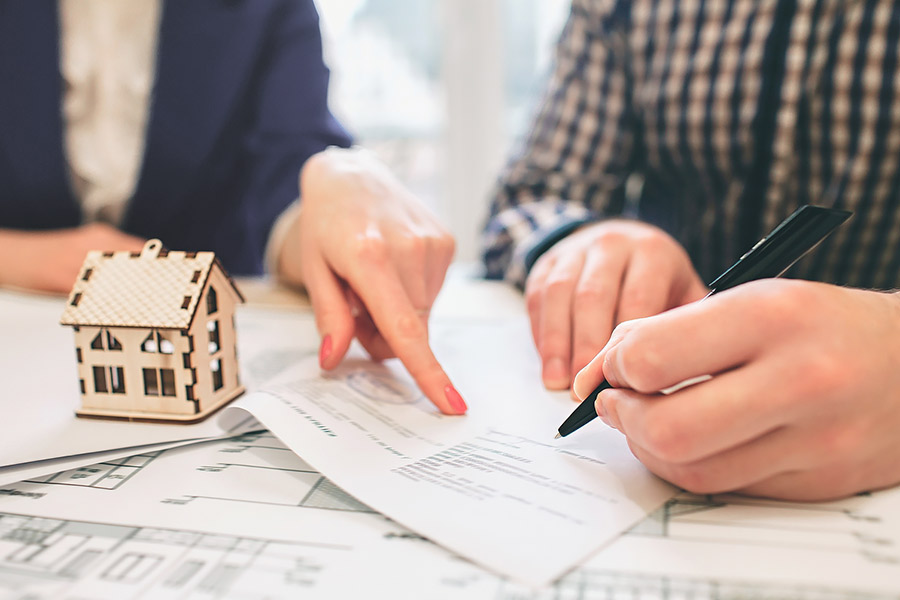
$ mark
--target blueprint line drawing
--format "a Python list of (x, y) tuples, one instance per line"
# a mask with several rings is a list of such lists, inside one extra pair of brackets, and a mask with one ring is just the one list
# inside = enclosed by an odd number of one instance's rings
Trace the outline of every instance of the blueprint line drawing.
[(50, 475), (26, 480), (30, 483), (38, 483), (60, 485), (68, 485), (113, 490), (118, 488), (134, 475), (160, 455), (162, 451), (157, 451), (104, 462), (90, 466), (73, 469)]
[(699, 496), (684, 492), (669, 501), (630, 530), (628, 534), (690, 541), (694, 543), (719, 543), (726, 534), (733, 544), (764, 547), (774, 545), (784, 548), (841, 554), (855, 554), (871, 561), (900, 566), (900, 544), (889, 535), (880, 534), (884, 521), (880, 515), (860, 510), (848, 505), (834, 504), (791, 503), (734, 496)]
[[(48, 477), (48, 483), (24, 482), (0, 489), (0, 599), (33, 600), (117, 600), (125, 598), (234, 598), (240, 600), (307, 597), (335, 598), (380, 596), (485, 600), (603, 600), (619, 598), (665, 600), (839, 600), (884, 600), (900, 598), (900, 583), (896, 593), (863, 587), (866, 569), (899, 582), (897, 533), (876, 506), (896, 505), (896, 491), (889, 491), (880, 505), (865, 497), (815, 504), (790, 503), (738, 497), (679, 494), (598, 555), (545, 589), (535, 590), (517, 585), (455, 556), (361, 504), (308, 465), (265, 430), (102, 464), (95, 473), (69, 485), (65, 476)], [(829, 566), (798, 575), (802, 560), (816, 564), (828, 559), (846, 568), (851, 576), (823, 583), (820, 573), (838, 570)], [(90, 484), (117, 466), (136, 469), (110, 487)], [(718, 555), (747, 567), (725, 574), (704, 563), (705, 558)], [(782, 552), (787, 574), (774, 579), (764, 558)], [(672, 558), (681, 556), (691, 569), (673, 569)], [(115, 512), (120, 503), (130, 509)], [(134, 522), (139, 515), (149, 522)]]
[(27, 598), (50, 598), (87, 597), (91, 598), (184, 597), (195, 594), (201, 597), (222, 597), (226, 594), (244, 598), (285, 597), (315, 587), (322, 564), (336, 554), (347, 554), (351, 548), (324, 544), (274, 542), (269, 540), (184, 531), (37, 518), (0, 512), (0, 592), (20, 592)]
[(538, 595), (522, 596), (519, 591), (500, 589), (496, 600), (558, 600), (604, 600), (621, 598), (631, 600), (856, 600), (896, 600), (896, 596), (863, 593), (819, 587), (767, 584), (756, 582), (734, 582), (673, 577), (637, 575), (607, 571), (582, 569), (562, 579), (549, 591)]
[(260, 467), (226, 463), (202, 469), (207, 472), (223, 472), (228, 469), (237, 470), (241, 468), (256, 469), (271, 469), (286, 472), (309, 474), (315, 476), (315, 482), (301, 499), (297, 502), (278, 502), (259, 500), (231, 498), (224, 496), (192, 495), (186, 495), (179, 498), (167, 498), (164, 502), (184, 505), (195, 500), (205, 500), (231, 502), (242, 502), (280, 506), (291, 506), (329, 510), (347, 511), (367, 513), (375, 513), (372, 509), (363, 504), (336, 486), (332, 482), (315, 471), (294, 469), (275, 469), (271, 467)]
[[(337, 545), (277, 542), (263, 539), (209, 534), (198, 532), (37, 518), (0, 512), (0, 592), (20, 592), (29, 599), (90, 597), (100, 600), (116, 598), (239, 598), (248, 600), (296, 597), (299, 593), (328, 595), (321, 576), (332, 564), (347, 559), (353, 548)], [(434, 580), (431, 590), (421, 590), (423, 597), (443, 597), (455, 591), (461, 597), (489, 600), (602, 600), (624, 598), (636, 600), (738, 600), (750, 598), (765, 600), (887, 600), (895, 596), (811, 587), (626, 574), (602, 570), (580, 569), (565, 577), (548, 590), (533, 592), (486, 574)]]

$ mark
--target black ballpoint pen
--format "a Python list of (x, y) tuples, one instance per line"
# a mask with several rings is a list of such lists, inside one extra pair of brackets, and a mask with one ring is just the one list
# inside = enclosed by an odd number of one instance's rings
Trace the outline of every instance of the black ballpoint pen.
[[(710, 291), (707, 297), (749, 281), (779, 276), (849, 218), (853, 212), (823, 207), (806, 205), (801, 207), (781, 223), (770, 233), (758, 242), (733, 265), (709, 285)], [(558, 429), (557, 438), (569, 435), (597, 417), (595, 401), (599, 393), (613, 386), (603, 380), (579, 405)], [(695, 380), (690, 381), (673, 387), (680, 388)]]

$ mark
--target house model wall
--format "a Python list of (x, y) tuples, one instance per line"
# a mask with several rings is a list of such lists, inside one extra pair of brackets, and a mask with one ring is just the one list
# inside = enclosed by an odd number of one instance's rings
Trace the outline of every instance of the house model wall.
[(236, 304), (244, 301), (239, 291), (211, 252), (188, 253), (163, 250), (160, 240), (149, 240), (141, 253), (92, 251), (88, 253), (69, 298), (60, 322), (73, 328), (82, 406), (76, 413), (81, 416), (189, 422), (201, 420), (243, 392), (238, 370), (234, 313)]

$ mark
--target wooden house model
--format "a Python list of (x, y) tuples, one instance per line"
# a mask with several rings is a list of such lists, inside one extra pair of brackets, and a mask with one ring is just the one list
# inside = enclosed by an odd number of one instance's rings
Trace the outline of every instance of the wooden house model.
[(163, 250), (160, 240), (149, 240), (141, 253), (91, 251), (86, 257), (60, 322), (73, 328), (82, 405), (76, 414), (83, 416), (188, 422), (201, 420), (243, 392), (239, 377), (236, 351), (235, 306), (244, 299), (212, 252), (180, 252)]

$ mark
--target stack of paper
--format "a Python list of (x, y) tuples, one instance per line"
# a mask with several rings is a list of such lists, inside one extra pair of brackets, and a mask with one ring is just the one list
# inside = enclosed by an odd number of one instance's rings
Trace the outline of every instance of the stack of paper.
[(631, 456), (620, 434), (599, 425), (554, 441), (555, 428), (574, 406), (567, 394), (544, 391), (520, 298), (502, 308), (503, 318), (435, 318), (431, 335), (433, 348), (471, 408), (467, 417), (444, 417), (426, 401), (397, 361), (373, 364), (357, 350), (334, 373), (320, 373), (315, 356), (318, 338), (310, 312), (243, 308), (237, 316), (242, 377), (250, 392), (205, 424), (174, 426), (81, 420), (72, 415), (78, 400), (70, 332), (55, 324), (62, 306), (59, 300), (0, 294), (0, 318), (14, 343), (0, 348), (4, 387), (0, 408), (10, 423), (0, 453), (0, 596), (39, 598), (211, 597), (242, 598), (362, 596), (500, 598), (742, 598), (750, 596), (828, 600), (840, 597), (880, 600), (900, 592), (900, 489), (821, 505), (685, 495), (651, 475)]

